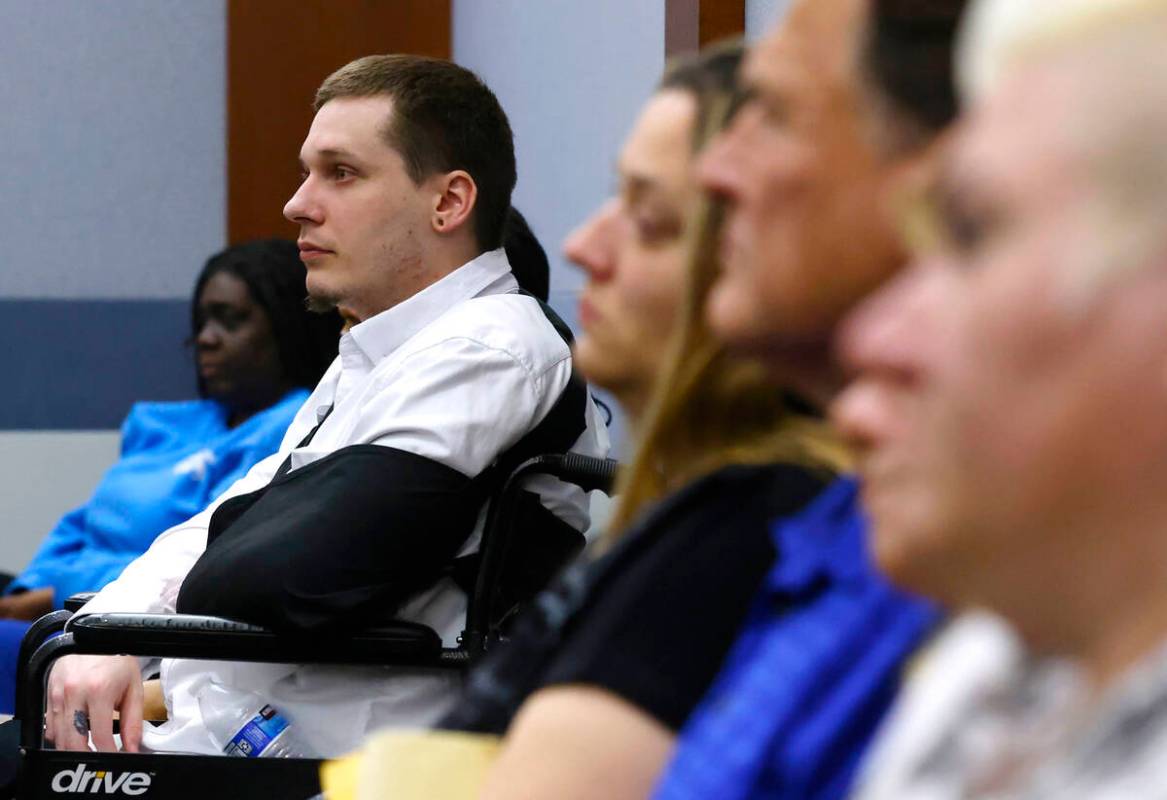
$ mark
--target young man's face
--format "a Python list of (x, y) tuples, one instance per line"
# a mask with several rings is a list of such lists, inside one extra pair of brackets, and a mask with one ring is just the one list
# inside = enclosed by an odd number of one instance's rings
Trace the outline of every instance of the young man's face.
[(902, 264), (902, 256), (882, 209), (889, 169), (866, 137), (857, 61), (868, 3), (863, 0), (800, 0), (776, 30), (751, 50), (743, 70), (743, 83), (751, 95), (727, 130), (707, 148), (698, 169), (704, 186), (727, 200), (728, 214), (723, 237), (723, 273), (710, 296), (709, 317), (717, 333), (734, 345), (763, 353), (785, 346), (825, 342), (842, 313)]
[(417, 186), (408, 175), (402, 156), (385, 142), (382, 132), (393, 111), (393, 100), (386, 96), (332, 99), (318, 111), (301, 150), (300, 158), (305, 180), (285, 207), (283, 215), (300, 226), (299, 246), (307, 271), (307, 290), (312, 304), (321, 307), (341, 306), (361, 321), (408, 298), (416, 291), (425, 271), (421, 241), (428, 232), (434, 196), (424, 180)]
[(1072, 136), (1083, 127), (1073, 109), (1074, 83), (1064, 71), (1034, 69), (1020, 75), (971, 119), (957, 137), (932, 196), (942, 242), (910, 272), (856, 311), (843, 335), (844, 357), (860, 369), (860, 379), (838, 399), (834, 418), (862, 449), (863, 501), (872, 519), (874, 548), (881, 566), (899, 583), (958, 605), (980, 603), (1012, 609), (1038, 604), (1108, 565), (1096, 556), (1155, 491), (1167, 442), (1166, 397), (1167, 278), (1160, 269), (1133, 270), (1095, 285), (1087, 278), (1115, 265), (1102, 262), (1098, 244), (1118, 232), (1098, 226), (1098, 190)]

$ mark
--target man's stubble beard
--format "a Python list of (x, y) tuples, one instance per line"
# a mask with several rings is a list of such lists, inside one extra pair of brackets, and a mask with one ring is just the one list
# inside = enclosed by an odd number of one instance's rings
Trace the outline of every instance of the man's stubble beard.
[(305, 299), (305, 306), (308, 311), (320, 314), (325, 314), (337, 310), (339, 299), (330, 295), (318, 294), (309, 294)]

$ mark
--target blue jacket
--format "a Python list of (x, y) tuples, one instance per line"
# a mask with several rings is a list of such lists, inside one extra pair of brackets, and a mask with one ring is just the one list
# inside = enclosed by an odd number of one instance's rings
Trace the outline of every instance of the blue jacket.
[(98, 590), (118, 576), (125, 566), (146, 550), (159, 534), (201, 511), (261, 459), (276, 451), (293, 417), (309, 393), (299, 388), (231, 430), (227, 426), (227, 409), (215, 400), (135, 404), (122, 426), (121, 458), (107, 471), (91, 498), (83, 505), (65, 515), (47, 537), (27, 568), (16, 577), (7, 591), (51, 587), (56, 608), (73, 593)]
[(839, 479), (800, 514), (774, 524), (772, 532), (779, 557), (758, 594), (755, 605), (714, 686), (685, 725), (672, 760), (655, 791), (654, 800), (781, 798), (785, 800), (840, 800), (848, 795), (858, 762), (897, 691), (901, 668), (937, 620), (939, 612), (929, 603), (894, 589), (873, 567), (867, 545), (867, 531), (854, 479)]

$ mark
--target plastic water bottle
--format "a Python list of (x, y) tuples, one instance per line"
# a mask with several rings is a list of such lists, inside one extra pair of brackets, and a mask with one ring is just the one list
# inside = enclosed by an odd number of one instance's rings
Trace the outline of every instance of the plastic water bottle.
[(226, 755), (239, 757), (288, 758), (314, 758), (312, 749), (297, 737), (295, 729), (287, 718), (256, 694), (230, 689), (212, 680), (199, 692), (198, 701), (205, 727)]

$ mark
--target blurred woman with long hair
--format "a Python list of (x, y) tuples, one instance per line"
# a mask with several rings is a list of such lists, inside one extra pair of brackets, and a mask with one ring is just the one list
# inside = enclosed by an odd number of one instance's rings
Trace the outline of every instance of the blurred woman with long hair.
[(776, 555), (767, 527), (772, 519), (793, 513), (814, 497), (847, 459), (827, 426), (755, 364), (731, 355), (711, 336), (704, 322), (703, 305), (717, 269), (718, 209), (702, 198), (693, 173), (694, 156), (732, 111), (740, 45), (722, 46), (671, 68), (629, 136), (619, 161), (620, 192), (568, 239), (565, 252), (588, 276), (582, 293), (575, 361), (588, 380), (610, 391), (628, 415), (637, 444), (619, 483), (619, 500), (608, 530), (605, 555), (594, 564), (569, 572), (516, 627), (512, 640), (472, 675), (466, 696), (442, 727), (506, 735), (485, 794), (492, 797), (544, 796), (555, 785), (563, 797), (582, 792), (608, 797), (645, 795), (669, 754), (674, 737), (711, 682), (744, 617), (754, 590)]

